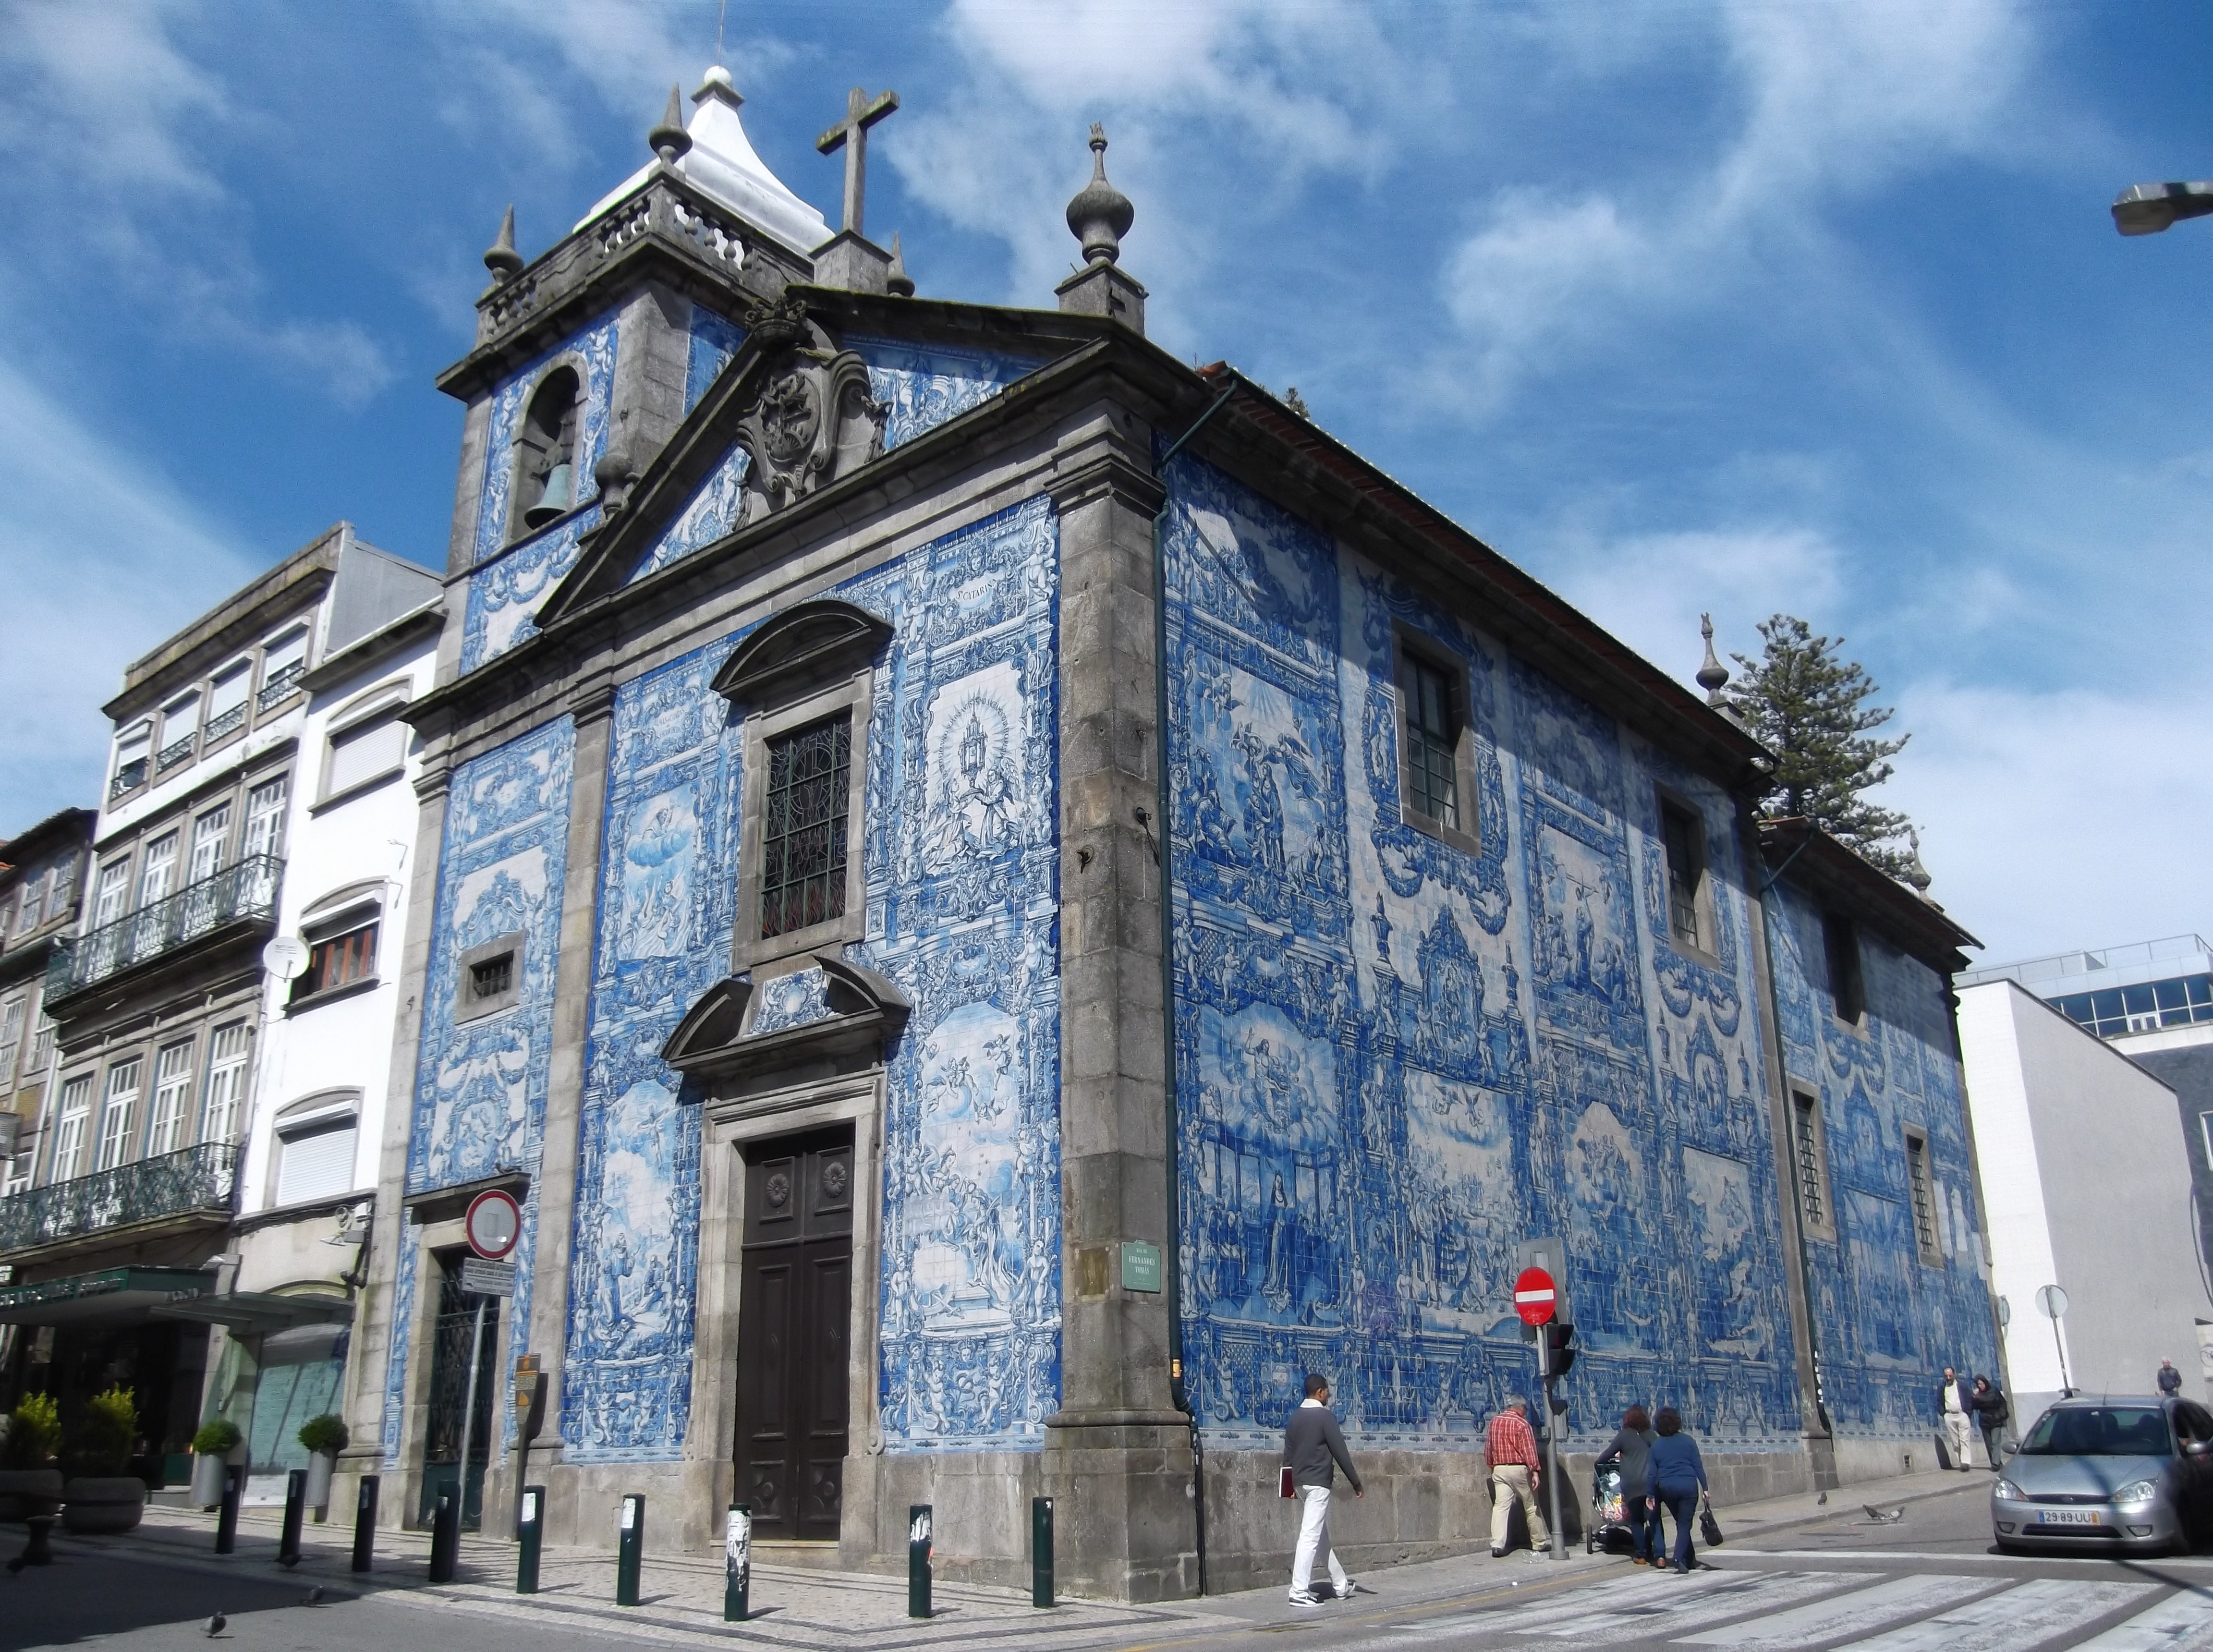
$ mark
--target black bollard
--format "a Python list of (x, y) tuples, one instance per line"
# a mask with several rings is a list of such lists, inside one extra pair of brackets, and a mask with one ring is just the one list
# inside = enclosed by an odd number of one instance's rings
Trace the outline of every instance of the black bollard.
[(735, 1503), (729, 1507), (726, 1531), (726, 1584), (724, 1610), (724, 1621), (742, 1622), (749, 1617), (750, 1546), (751, 1506)]
[(517, 1594), (536, 1594), (539, 1590), (540, 1564), (542, 1539), (542, 1516), (546, 1490), (543, 1486), (527, 1486), (522, 1489), (517, 1521), (518, 1565), (515, 1589)]
[(241, 1466), (228, 1463), (224, 1469), (224, 1485), (219, 1510), (215, 1552), (220, 1554), (229, 1554), (235, 1551), (238, 1520), (243, 1485), (244, 1470)]
[(372, 1568), (374, 1533), (376, 1519), (381, 1476), (363, 1475), (359, 1483), (351, 1569), (355, 1573), (369, 1573)]
[(302, 1539), (305, 1508), (307, 1470), (294, 1469), (288, 1472), (286, 1497), (277, 1560), (279, 1564), (288, 1567), (296, 1566), (302, 1557)]
[(908, 1614), (911, 1618), (929, 1618), (931, 1615), (931, 1580), (930, 1563), (932, 1545), (933, 1512), (931, 1505), (911, 1505), (910, 1515)]
[(1046, 1609), (1053, 1606), (1055, 1592), (1053, 1532), (1053, 1499), (1039, 1496), (1033, 1499), (1032, 1540), (1033, 1556), (1033, 1606)]
[(643, 1531), (645, 1499), (643, 1494), (627, 1494), (624, 1498), (620, 1523), (616, 1605), (625, 1606), (638, 1606)]
[(432, 1583), (453, 1582), (457, 1567), (460, 1517), (460, 1490), (439, 1493), (433, 1518), (429, 1580)]
[(31, 1515), (25, 1517), (28, 1531), (28, 1541), (18, 1561), (12, 1564), (18, 1568), (32, 1565), (46, 1566), (54, 1563), (50, 1543), (51, 1531), (57, 1517), (51, 1515)]

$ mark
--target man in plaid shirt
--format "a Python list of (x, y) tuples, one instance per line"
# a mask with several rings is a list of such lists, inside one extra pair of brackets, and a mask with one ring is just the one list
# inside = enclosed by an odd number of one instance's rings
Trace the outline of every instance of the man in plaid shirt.
[(1492, 1499), (1491, 1553), (1496, 1558), (1506, 1553), (1510, 1503), (1517, 1497), (1521, 1504), (1533, 1551), (1548, 1548), (1551, 1539), (1536, 1497), (1542, 1472), (1535, 1440), (1527, 1417), (1527, 1400), (1517, 1397), (1491, 1419), (1487, 1430), (1485, 1454)]

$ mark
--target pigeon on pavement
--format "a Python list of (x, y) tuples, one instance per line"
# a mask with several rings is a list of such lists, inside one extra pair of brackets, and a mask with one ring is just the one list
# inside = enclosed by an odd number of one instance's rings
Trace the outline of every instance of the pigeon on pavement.
[(204, 1627), (204, 1634), (210, 1638), (222, 1635), (227, 1625), (228, 1619), (224, 1613), (219, 1611), (212, 1614)]
[(1876, 1523), (1893, 1523), (1902, 1520), (1905, 1511), (1902, 1505), (1888, 1510), (1882, 1509), (1875, 1505), (1862, 1505), (1865, 1513)]
[(323, 1602), (326, 1592), (324, 1585), (317, 1584), (312, 1588), (304, 1599), (302, 1604), (310, 1606), (318, 1606)]

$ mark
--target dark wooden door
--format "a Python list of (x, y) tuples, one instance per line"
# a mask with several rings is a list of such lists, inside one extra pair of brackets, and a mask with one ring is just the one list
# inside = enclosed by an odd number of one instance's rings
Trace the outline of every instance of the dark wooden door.
[(839, 1534), (843, 1462), (847, 1451), (853, 1173), (852, 1134), (848, 1129), (759, 1143), (747, 1155), (738, 1354), (737, 1498), (752, 1506), (754, 1533), (763, 1538), (836, 1539)]
[(481, 1326), (483, 1339), (478, 1356), (479, 1375), (474, 1418), (470, 1426), (469, 1464), (464, 1483), (460, 1460), (464, 1414), (467, 1408), (472, 1338), (478, 1326), (478, 1299), (461, 1290), (459, 1276), (466, 1252), (458, 1250), (436, 1255), (438, 1301), (434, 1324), (424, 1472), (418, 1520), (427, 1526), (440, 1494), (463, 1484), (463, 1527), (471, 1531), (480, 1527), (484, 1482), (491, 1457), (494, 1396), (500, 1381), (499, 1334), (501, 1301), (486, 1298)]

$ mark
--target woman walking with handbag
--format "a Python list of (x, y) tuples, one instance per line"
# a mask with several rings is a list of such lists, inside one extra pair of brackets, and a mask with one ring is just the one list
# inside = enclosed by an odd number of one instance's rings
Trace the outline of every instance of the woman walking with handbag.
[(1631, 1536), (1633, 1564), (1640, 1566), (1660, 1563), (1661, 1539), (1658, 1512), (1653, 1498), (1650, 1470), (1650, 1448), (1655, 1439), (1649, 1415), (1643, 1405), (1631, 1405), (1624, 1415), (1620, 1429), (1597, 1460), (1602, 1465), (1610, 1460), (1617, 1463), (1621, 1478), (1624, 1508)]
[(1675, 1539), (1672, 1565), (1655, 1557), (1655, 1563), (1686, 1575), (1694, 1568), (1690, 1523), (1707, 1486), (1706, 1474), (1696, 1442), (1684, 1431), (1680, 1413), (1671, 1406), (1662, 1408), (1654, 1419), (1656, 1437), (1650, 1446), (1649, 1459), (1655, 1495), (1674, 1521)]

